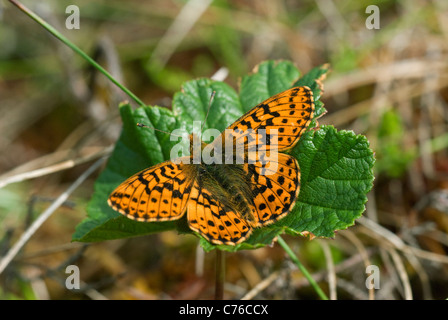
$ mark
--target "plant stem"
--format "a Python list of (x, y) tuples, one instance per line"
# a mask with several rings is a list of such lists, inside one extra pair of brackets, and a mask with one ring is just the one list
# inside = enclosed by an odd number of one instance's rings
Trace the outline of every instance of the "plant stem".
[(225, 252), (221, 250), (217, 249), (216, 252), (216, 267), (215, 288), (215, 300), (222, 300), (223, 298), (224, 287), (225, 275)]
[(78, 47), (65, 37), (58, 31), (37, 15), (25, 6), (16, 0), (8, 0), (35, 21), (50, 32), (54, 36), (77, 53), (89, 63), (99, 71), (103, 74), (119, 88), (124, 92), (138, 104), (141, 106), (145, 106), (145, 104), (134, 94), (128, 89), (120, 83), (109, 73), (95, 61), (91, 58), (84, 52)]
[(278, 236), (277, 240), (278, 242), (289, 256), (299, 269), (304, 275), (308, 280), (310, 284), (314, 289), (321, 299), (326, 300), (328, 300), (328, 297), (326, 295), (318, 285), (294, 253), (284, 240), (279, 236)]

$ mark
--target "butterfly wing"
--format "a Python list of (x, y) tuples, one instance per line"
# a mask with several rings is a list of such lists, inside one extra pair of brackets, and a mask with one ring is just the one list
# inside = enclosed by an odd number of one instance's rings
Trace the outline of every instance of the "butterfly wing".
[(252, 230), (247, 221), (237, 212), (232, 210), (217, 199), (212, 193), (202, 186), (196, 181), (192, 188), (190, 198), (188, 202), (188, 210), (187, 217), (190, 228), (200, 234), (209, 241), (215, 244), (220, 244), (235, 245), (243, 241), (248, 238)]
[(245, 170), (250, 181), (250, 185), (254, 197), (253, 200), (252, 212), (255, 217), (252, 227), (261, 227), (273, 223), (286, 215), (293, 207), (299, 193), (300, 187), (300, 170), (296, 159), (290, 155), (279, 153), (278, 160), (273, 163), (273, 169), (268, 169), (261, 165), (261, 161), (254, 164), (245, 164)]
[(140, 221), (163, 221), (176, 220), (182, 217), (185, 212), (193, 180), (190, 177), (188, 173), (189, 164), (190, 157), (184, 157), (175, 162), (167, 161), (144, 170), (130, 177), (115, 189), (108, 198), (109, 205), (115, 210), (132, 219)]
[[(313, 94), (310, 88), (303, 86), (289, 89), (270, 98), (259, 104), (245, 114), (228, 128), (233, 131), (232, 135), (238, 145), (245, 144), (248, 151), (262, 150), (271, 150), (284, 151), (293, 147), (298, 141), (301, 135), (309, 125), (313, 117), (315, 107), (313, 98)], [(267, 136), (272, 135), (278, 135), (278, 142), (270, 144), (269, 137), (263, 138), (261, 134), (261, 130), (265, 130)], [(259, 138), (248, 139), (247, 136), (253, 134), (257, 134)]]

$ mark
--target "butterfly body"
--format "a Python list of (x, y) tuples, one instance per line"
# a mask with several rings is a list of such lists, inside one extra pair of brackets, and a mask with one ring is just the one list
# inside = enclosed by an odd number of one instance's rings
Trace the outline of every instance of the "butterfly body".
[[(197, 182), (199, 188), (209, 190), (217, 200), (225, 206), (232, 209), (233, 211), (240, 212), (245, 219), (253, 220), (252, 213), (248, 204), (253, 204), (253, 193), (250, 187), (250, 182), (246, 177), (244, 165), (236, 163), (237, 153), (236, 148), (232, 148), (231, 156), (227, 157), (225, 151), (225, 144), (224, 140), (218, 139), (213, 141), (212, 145), (219, 146), (219, 148), (212, 148), (212, 159), (206, 162), (202, 154), (204, 149), (209, 145), (201, 141), (199, 164), (195, 163), (194, 156), (189, 158), (190, 164), (186, 170), (191, 178)], [(200, 137), (190, 134), (190, 154), (194, 155), (194, 141), (200, 141)], [(244, 155), (239, 155), (238, 158), (244, 158)]]
[[(137, 173), (124, 182), (109, 196), (108, 203), (112, 208), (132, 219), (145, 222), (177, 220), (186, 214), (189, 227), (214, 244), (236, 245), (249, 237), (254, 228), (266, 226), (284, 217), (293, 207), (300, 189), (300, 170), (297, 160), (288, 154), (276, 151), (287, 151), (295, 145), (311, 121), (314, 113), (314, 104), (311, 90), (307, 87), (296, 87), (276, 95), (256, 106), (239, 119), (209, 145), (200, 142), (200, 157), (195, 157), (195, 144), (197, 138), (190, 134), (190, 155), (171, 161), (167, 161)], [(211, 151), (211, 159), (204, 157), (203, 153), (206, 148)]]

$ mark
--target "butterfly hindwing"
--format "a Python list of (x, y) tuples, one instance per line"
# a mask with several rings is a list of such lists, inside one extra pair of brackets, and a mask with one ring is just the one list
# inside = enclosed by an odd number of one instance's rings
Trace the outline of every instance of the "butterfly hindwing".
[(259, 227), (264, 226), (275, 222), (285, 216), (293, 207), (297, 198), (300, 188), (300, 172), (296, 158), (286, 154), (278, 153), (278, 160), (272, 160), (268, 168), (260, 162), (245, 165), (245, 169), (251, 182), (251, 186), (254, 197), (253, 201), (254, 203), (252, 210), (255, 217), (253, 227)]
[(197, 181), (193, 186), (188, 204), (188, 210), (187, 217), (190, 228), (199, 233), (209, 241), (216, 244), (221, 244), (234, 245), (243, 241), (249, 236), (252, 230), (246, 220), (242, 217), (240, 213), (231, 209), (218, 200), (210, 191), (202, 187)]

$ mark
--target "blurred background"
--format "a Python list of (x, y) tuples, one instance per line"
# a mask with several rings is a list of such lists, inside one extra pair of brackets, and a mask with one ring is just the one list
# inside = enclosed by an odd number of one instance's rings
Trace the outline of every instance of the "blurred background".
[[(184, 81), (199, 77), (219, 76), (237, 90), (240, 78), (266, 59), (291, 59), (303, 73), (329, 62), (331, 71), (324, 83), (323, 101), (328, 112), (319, 122), (367, 136), (376, 155), (375, 180), (363, 218), (347, 230), (339, 231), (334, 239), (284, 238), (331, 299), (446, 299), (448, 295), (448, 106), (448, 2), (443, 0), (423, 1), (357, 1), (353, 0), (277, 1), (196, 0), (100, 1), (22, 1), (26, 5), (97, 61), (148, 105), (170, 106), (172, 97)], [(81, 58), (8, 1), (0, 1), (0, 256), (4, 256), (38, 216), (99, 158), (109, 153), (121, 130), (118, 103), (127, 97)], [(0, 299), (214, 299), (215, 253), (202, 252), (195, 237), (168, 232), (142, 237), (88, 244), (70, 242), (75, 226), (86, 217), (86, 209), (99, 169), (89, 176), (32, 236), (0, 276)], [(278, 245), (266, 248), (226, 254), (225, 299), (318, 299), (317, 295)], [(80, 290), (68, 290), (66, 267), (73, 264), (80, 268)], [(367, 265), (377, 265), (380, 273), (380, 289), (366, 289)], [(80, 14), (79, 29), (67, 29), (66, 22), (74, 12), (66, 10), (69, 5), (77, 5)], [(379, 20), (372, 20), (374, 11), (365, 12), (369, 4), (375, 4), (379, 10)], [(380, 29), (367, 28), (376, 22)]]

